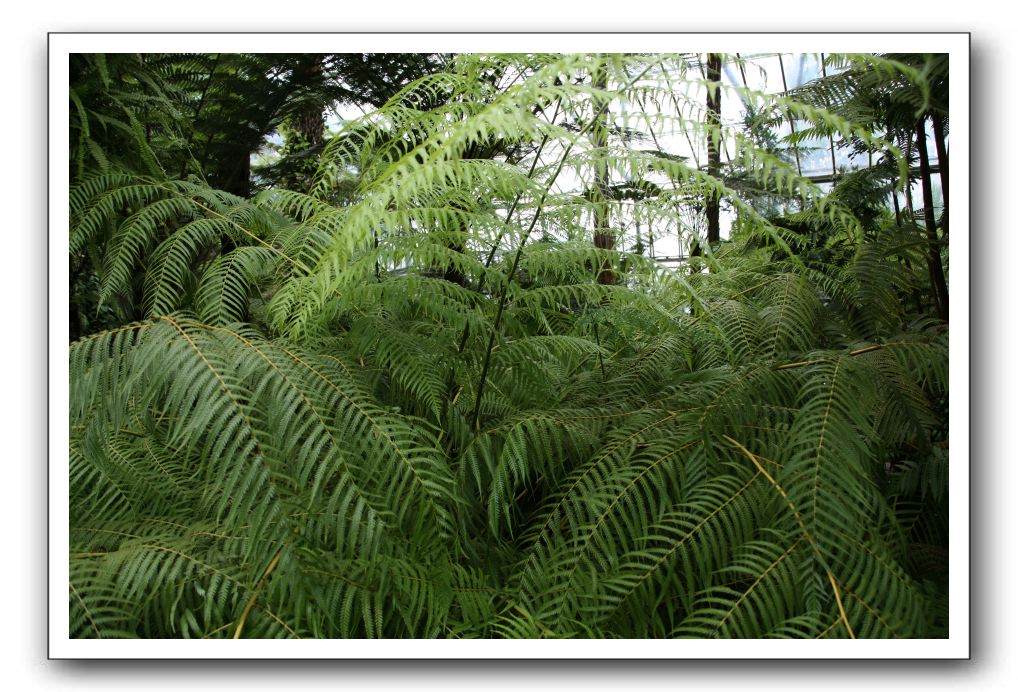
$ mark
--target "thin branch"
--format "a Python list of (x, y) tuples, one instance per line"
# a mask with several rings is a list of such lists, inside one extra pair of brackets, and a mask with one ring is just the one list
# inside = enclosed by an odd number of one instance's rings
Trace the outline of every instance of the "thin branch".
[[(482, 398), (495, 340), (498, 333), (503, 313), (507, 302), (509, 285), (518, 267), (525, 246), (543, 210), (548, 194), (562, 170), (574, 145), (608, 108), (610, 102), (606, 99), (591, 119), (580, 131), (575, 139), (565, 149), (554, 172), (550, 178), (538, 203), (530, 224), (521, 240), (500, 296), (498, 307), (486, 350), (475, 399), (475, 404), (471, 419), (470, 427), (477, 430)], [(630, 88), (651, 70), (652, 64), (648, 64), (638, 75), (627, 83), (620, 91)]]

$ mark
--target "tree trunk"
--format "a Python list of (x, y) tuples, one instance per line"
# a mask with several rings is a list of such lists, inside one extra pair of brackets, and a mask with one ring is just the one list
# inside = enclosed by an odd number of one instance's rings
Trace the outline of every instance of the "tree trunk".
[[(595, 98), (592, 106), (598, 114), (591, 130), (591, 139), (594, 146), (600, 149), (596, 157), (594, 189), (592, 198), (594, 202), (594, 244), (597, 249), (612, 250), (615, 244), (615, 237), (609, 225), (608, 202), (607, 198), (610, 182), (607, 164), (607, 153), (604, 149), (608, 144), (608, 130), (606, 124), (606, 115), (603, 100)], [(615, 273), (612, 269), (610, 261), (606, 258), (602, 263), (597, 278), (598, 284), (611, 285), (616, 283)], [(606, 85), (606, 76), (603, 69), (599, 69), (594, 78), (594, 86), (598, 89), (604, 89)]]
[[(829, 135), (829, 148), (832, 167), (831, 171), (832, 181), (837, 175), (836, 160), (833, 139), (833, 135)], [(820, 53), (820, 61), (821, 73), (824, 80), (827, 78), (825, 58), (823, 53)]]
[[(299, 132), (307, 147), (312, 147), (320, 145), (324, 142), (324, 121), (323, 117), (324, 105), (316, 102), (309, 102), (301, 108), (294, 118), (293, 124), (295, 129)], [(305, 86), (309, 87), (315, 85), (323, 80), (323, 66), (325, 55), (321, 54), (314, 54), (307, 57), (307, 62), (303, 67), (303, 81)]]
[(930, 277), (938, 316), (946, 322), (948, 318), (948, 292), (942, 264), (933, 208), (933, 201), (930, 170), (926, 142), (925, 117), (916, 124), (916, 133), (917, 149), (919, 156), (923, 198), (925, 227), (928, 241), (927, 256)]
[(941, 222), (941, 236), (946, 237), (948, 233), (949, 187), (948, 164), (948, 155), (942, 118), (940, 114), (935, 112), (933, 116), (933, 128), (942, 188), (943, 204), (943, 210)]
[[(707, 96), (708, 150), (708, 160), (707, 173), (714, 178), (718, 178), (720, 171), (720, 157), (721, 93), (719, 85), (713, 84), (721, 81), (721, 55), (717, 53), (708, 53), (706, 76), (709, 83)], [(720, 240), (720, 227), (719, 222), (720, 200), (718, 196), (710, 194), (706, 200), (707, 242), (713, 248)]]
[(250, 160), (252, 153), (245, 148), (238, 148), (230, 153), (237, 159), (234, 167), (228, 179), (225, 183), (223, 189), (230, 193), (246, 199), (250, 196), (250, 185), (251, 169)]

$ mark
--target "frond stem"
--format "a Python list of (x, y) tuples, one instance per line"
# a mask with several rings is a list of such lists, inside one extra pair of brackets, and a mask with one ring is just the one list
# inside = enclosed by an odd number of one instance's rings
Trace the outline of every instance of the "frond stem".
[(239, 639), (247, 619), (268, 578), (277, 565), (286, 545), (280, 547), (266, 569), (262, 574), (241, 615), (237, 622), (237, 626), (232, 639)]
[[(785, 491), (760, 463), (756, 456), (740, 443), (727, 435), (721, 435), (725, 440), (739, 448), (751, 461), (757, 469), (771, 484), (777, 490), (793, 513), (804, 535), (813, 548), (815, 553), (822, 563), (826, 562), (803, 521), (800, 513)], [(840, 617), (852, 639), (856, 638), (849, 622), (841, 600), (839, 588), (831, 570), (824, 564), (824, 570), (833, 588), (835, 599), (839, 609)]]
[[(784, 364), (776, 367), (775, 370), (786, 370), (818, 364), (826, 361), (828, 359), (814, 359), (810, 360)], [(855, 356), (879, 350), (883, 348), (885, 344), (876, 344), (848, 352), (845, 356)]]
[(830, 571), (827, 571), (827, 575), (831, 584), (839, 611), (841, 619), (851, 639), (857, 639), (848, 620), (840, 595), (840, 591), (836, 581)]

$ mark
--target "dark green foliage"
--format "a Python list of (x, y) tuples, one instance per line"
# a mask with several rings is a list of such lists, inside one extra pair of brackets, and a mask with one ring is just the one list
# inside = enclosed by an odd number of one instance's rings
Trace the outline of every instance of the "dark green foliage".
[[(595, 149), (581, 130), (601, 92), (583, 77), (602, 71), (607, 87), (636, 101), (673, 93), (659, 78), (695, 80), (678, 56), (457, 56), (446, 71), (420, 78), (326, 144), (312, 190), (235, 195), (198, 181), (125, 164), (82, 176), (71, 189), (71, 254), (92, 257), (98, 305), (122, 304), (121, 318), (70, 344), (70, 608), (72, 637), (937, 637), (946, 635), (948, 329), (909, 307), (926, 276), (904, 266), (922, 257), (893, 224), (866, 217), (850, 196), (825, 198), (781, 162), (741, 140), (738, 156), (758, 164), (757, 184), (809, 202), (799, 218), (767, 221), (725, 183), (680, 158), (603, 143)], [(682, 203), (720, 193), (741, 210), (733, 238), (690, 269), (669, 272), (649, 260), (592, 245), (593, 200), (552, 187), (564, 161), (586, 183), (604, 160), (611, 171), (654, 182), (630, 187), (654, 192), (620, 199), (656, 223), (682, 224)], [(615, 285), (596, 281), (605, 264), (626, 268)], [(511, 160), (547, 140), (545, 157)], [(331, 183), (344, 174), (352, 186), (339, 200)]]

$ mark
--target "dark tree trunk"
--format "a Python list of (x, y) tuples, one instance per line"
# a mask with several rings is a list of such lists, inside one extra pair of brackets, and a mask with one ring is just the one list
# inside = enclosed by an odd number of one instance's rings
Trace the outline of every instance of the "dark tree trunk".
[(928, 242), (927, 259), (937, 314), (943, 321), (948, 321), (948, 295), (946, 281), (942, 264), (933, 207), (930, 168), (926, 142), (925, 117), (916, 124), (916, 140), (919, 157), (924, 209), (924, 218)]
[[(900, 228), (902, 225), (900, 205), (896, 189), (892, 191), (892, 195), (895, 217), (896, 226)], [(887, 137), (890, 142), (895, 142), (896, 138), (895, 132), (889, 121), (887, 127)], [(910, 167), (910, 149), (906, 147), (906, 160)], [(906, 190), (909, 190), (909, 181), (906, 180)]]
[[(616, 283), (616, 279), (615, 274), (611, 267), (610, 262), (606, 259), (603, 263), (597, 278), (598, 283), (604, 285), (612, 285)], [(607, 250), (613, 250), (615, 239), (613, 234), (609, 232), (597, 232), (594, 237), (594, 243), (596, 248)]]
[(224, 186), (225, 191), (247, 199), (250, 195), (250, 182), (251, 166), (250, 164), (251, 152), (245, 148), (236, 150), (233, 154), (236, 158), (236, 162), (234, 167), (228, 180)]
[(81, 312), (79, 300), (77, 283), (79, 276), (79, 271), (75, 268), (75, 263), (72, 258), (69, 263), (69, 341), (72, 342), (77, 340), (82, 334), (82, 327)]
[[(323, 104), (316, 102), (309, 102), (295, 115), (293, 123), (295, 128), (301, 135), (308, 148), (320, 145), (324, 142), (324, 133)], [(316, 85), (323, 80), (323, 66), (325, 55), (321, 54), (308, 55), (308, 61), (303, 69), (303, 83), (308, 87)]]
[[(717, 178), (720, 172), (720, 155), (721, 93), (719, 85), (714, 85), (721, 80), (721, 56), (717, 53), (709, 53), (707, 59), (706, 77), (709, 83), (706, 105), (707, 109), (708, 135), (708, 162), (707, 171), (710, 176)], [(715, 194), (710, 194), (706, 201), (707, 241), (712, 248), (720, 241), (720, 227), (719, 223), (720, 199)]]
[[(829, 135), (829, 148), (832, 167), (831, 172), (832, 176), (832, 180), (837, 176), (837, 172), (835, 152), (834, 148), (833, 135)], [(822, 77), (826, 80), (827, 77), (825, 60), (823, 52), (820, 55), (820, 64)]]
[(949, 203), (949, 178), (948, 155), (942, 117), (939, 113), (933, 113), (933, 128), (939, 168), (942, 188), (943, 204), (943, 210), (941, 222), (941, 228), (942, 236), (946, 237), (948, 233)]
[(76, 301), (72, 299), (69, 304), (69, 342), (73, 342), (79, 339), (81, 335), (81, 323), (80, 312)]

